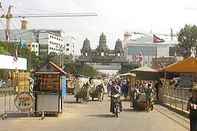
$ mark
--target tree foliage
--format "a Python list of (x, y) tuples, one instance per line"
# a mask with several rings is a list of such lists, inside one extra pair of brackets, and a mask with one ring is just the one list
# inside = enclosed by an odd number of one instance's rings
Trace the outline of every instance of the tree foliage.
[[(46, 62), (49, 61), (51, 61), (60, 66), (62, 63), (64, 66), (65, 71), (71, 73), (75, 75), (83, 75), (91, 77), (93, 77), (97, 75), (97, 70), (92, 67), (88, 65), (84, 64), (80, 64), (75, 62), (72, 60), (72, 56), (68, 55), (64, 55), (62, 54), (60, 55), (55, 53), (51, 53), (48, 55), (46, 54), (38, 56), (33, 52), (32, 52), (26, 47), (19, 46), (21, 45), (17, 43), (6, 43), (0, 42), (0, 54), (9, 55), (10, 55), (14, 56), (16, 52), (16, 48), (18, 51), (18, 57), (22, 57), (27, 59), (28, 63), (27, 62), (28, 70), (37, 69), (41, 65)], [(4, 75), (3, 70), (2, 74), (0, 70), (0, 75)]]
[(178, 34), (178, 41), (179, 43), (177, 47), (183, 57), (187, 57), (191, 55), (191, 48), (193, 47), (197, 47), (197, 26), (193, 25), (185, 25), (185, 27), (181, 29), (179, 33)]
[(129, 63), (125, 64), (122, 65), (120, 70), (119, 71), (120, 74), (126, 73), (132, 70), (133, 69), (140, 67), (138, 66), (140, 65)]
[(28, 62), (27, 64), (28, 70), (34, 69), (38, 67), (39, 65), (43, 63), (43, 59), (42, 61), (41, 57), (37, 56), (36, 55), (35, 53), (30, 51), (27, 47), (23, 48), (21, 47), (19, 43), (12, 43), (0, 42), (0, 54), (7, 55), (15, 56), (16, 55), (16, 51), (17, 49), (17, 53), (18, 57), (26, 58)]
[(65, 64), (64, 69), (65, 71), (75, 75), (82, 75), (91, 77), (95, 77), (98, 73), (94, 68), (88, 65), (84, 64), (76, 63), (77, 62), (73, 62)]

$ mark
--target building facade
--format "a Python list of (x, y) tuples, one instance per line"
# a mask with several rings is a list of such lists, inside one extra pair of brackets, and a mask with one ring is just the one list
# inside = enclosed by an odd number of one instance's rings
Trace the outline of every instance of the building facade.
[(32, 51), (30, 52), (34, 52), (38, 57), (39, 53), (39, 43), (35, 42), (30, 42), (32, 43), (28, 43), (28, 48)]
[[(34, 30), (36, 29), (28, 30), (19, 30), (15, 29), (17, 30), (11, 30), (10, 33), (10, 42), (19, 42), (24, 41), (22, 42), (29, 46), (27, 47), (31, 47), (31, 51), (33, 51), (37, 54), (39, 55), (46, 54), (46, 55), (51, 53), (52, 52), (58, 54), (64, 54), (66, 49), (65, 46), (64, 39), (64, 35), (63, 31), (59, 30), (52, 30), (44, 29)], [(4, 30), (0, 30), (0, 41), (6, 41), (5, 35), (5, 31)]]
[(99, 40), (99, 44), (96, 49), (91, 49), (90, 45), (90, 41), (86, 38), (84, 41), (83, 46), (81, 50), (81, 56), (79, 57), (79, 61), (83, 62), (98, 63), (122, 63), (126, 62), (126, 57), (125, 59), (124, 52), (122, 46), (122, 42), (119, 38), (116, 42), (115, 47), (113, 50), (110, 50), (107, 46), (106, 37), (103, 32), (100, 36)]
[(152, 64), (152, 60), (153, 58), (162, 57), (170, 57), (170, 51), (171, 47), (176, 47), (174, 46), (178, 44), (177, 38), (173, 36), (173, 37), (165, 35), (146, 34), (142, 33), (130, 33), (126, 32), (124, 35), (123, 46), (125, 55), (128, 61), (133, 62), (139, 62), (143, 64), (147, 64), (150, 65)]
[(122, 41), (119, 39), (116, 41), (114, 49), (109, 49), (107, 45), (107, 42), (106, 37), (103, 32), (100, 36), (99, 40), (99, 44), (96, 49), (92, 49), (90, 45), (90, 41), (86, 38), (83, 43), (83, 46), (81, 50), (81, 56), (76, 60), (79, 62), (88, 64), (95, 68), (98, 71), (104, 73), (111, 72), (115, 73), (119, 71), (121, 68), (122, 64), (127, 63), (126, 57), (124, 56), (124, 52), (122, 46)]
[(39, 38), (38, 38), (40, 46), (40, 47), (39, 51), (41, 55), (44, 54), (56, 53), (57, 54), (63, 54), (65, 49), (65, 46), (64, 41), (62, 37), (50, 32), (41, 32), (43, 33), (39, 33)]
[(65, 42), (65, 50), (64, 54), (69, 55), (70, 55), (74, 56), (75, 54), (75, 49), (76, 39), (72, 36), (65, 36), (65, 40), (64, 38)]

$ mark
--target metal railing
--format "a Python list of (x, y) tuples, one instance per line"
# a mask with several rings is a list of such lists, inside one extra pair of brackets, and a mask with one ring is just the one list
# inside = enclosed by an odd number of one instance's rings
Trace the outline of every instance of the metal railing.
[(185, 113), (189, 113), (187, 111), (187, 107), (188, 99), (190, 98), (191, 94), (191, 93), (188, 88), (176, 88), (172, 87), (168, 86), (170, 87), (164, 87), (163, 90), (163, 97), (162, 101), (163, 103), (164, 104), (171, 107), (172, 108), (176, 109)]
[(6, 87), (4, 88), (0, 88), (0, 118), (2, 118), (2, 119), (9, 114), (10, 115), (15, 115), (21, 113), (27, 113), (25, 114), (29, 113), (29, 114), (33, 112), (31, 111), (27, 112), (23, 112), (18, 109), (17, 108), (15, 104), (15, 101), (16, 97), (19, 93), (18, 94), (15, 90), (15, 88), (11, 87)]
[(16, 94), (14, 90), (12, 89), (14, 88), (0, 88), (0, 116), (9, 112), (18, 112), (18, 111), (15, 106), (14, 101), (14, 100), (16, 96)]

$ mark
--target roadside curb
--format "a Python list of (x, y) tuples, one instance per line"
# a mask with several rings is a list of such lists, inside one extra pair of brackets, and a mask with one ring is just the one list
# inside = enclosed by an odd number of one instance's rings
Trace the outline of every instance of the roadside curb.
[(169, 104), (160, 104), (160, 105), (165, 107), (172, 111), (177, 113), (187, 118), (189, 118), (189, 112), (187, 111), (185, 111), (177, 107), (173, 106)]

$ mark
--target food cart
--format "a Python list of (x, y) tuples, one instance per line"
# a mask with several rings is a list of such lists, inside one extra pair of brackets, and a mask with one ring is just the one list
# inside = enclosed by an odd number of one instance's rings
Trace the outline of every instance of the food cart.
[(64, 90), (65, 93), (65, 89), (62, 87), (67, 88), (61, 84), (66, 82), (62, 79), (66, 79), (66, 74), (63, 69), (62, 69), (52, 62), (48, 62), (48, 63), (44, 65), (35, 72), (36, 83), (34, 88), (35, 104), (35, 112), (39, 114), (39, 113), (50, 114), (57, 114), (62, 112), (62, 94), (66, 94), (62, 92)]

